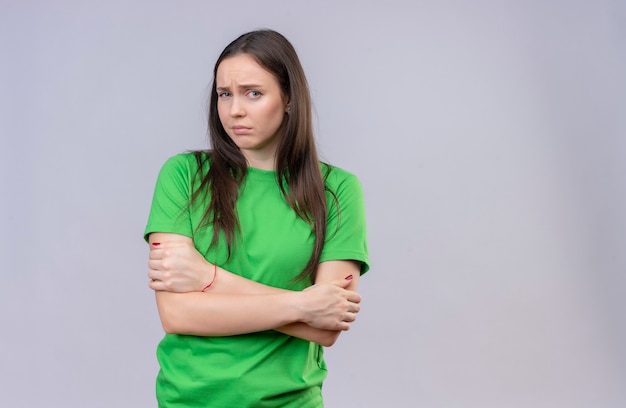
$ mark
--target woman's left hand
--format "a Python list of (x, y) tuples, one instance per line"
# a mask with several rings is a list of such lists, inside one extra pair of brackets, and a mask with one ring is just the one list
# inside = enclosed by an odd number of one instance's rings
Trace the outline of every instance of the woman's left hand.
[(196, 249), (190, 237), (177, 236), (172, 239), (173, 234), (167, 234), (167, 240), (159, 240), (159, 233), (154, 233), (150, 235), (149, 271), (148, 275), (150, 279), (149, 288), (158, 291), (181, 292), (179, 293), (201, 291), (212, 278), (214, 271), (214, 265), (210, 264)]

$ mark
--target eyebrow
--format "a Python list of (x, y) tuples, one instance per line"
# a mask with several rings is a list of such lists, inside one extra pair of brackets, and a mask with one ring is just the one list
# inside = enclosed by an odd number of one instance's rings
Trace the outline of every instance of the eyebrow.
[[(254, 84), (242, 84), (237, 86), (238, 89), (244, 89), (259, 88), (263, 88), (263, 86), (262, 85)], [(230, 87), (226, 86), (225, 87), (217, 86), (216, 89), (216, 91), (229, 91), (230, 89)]]

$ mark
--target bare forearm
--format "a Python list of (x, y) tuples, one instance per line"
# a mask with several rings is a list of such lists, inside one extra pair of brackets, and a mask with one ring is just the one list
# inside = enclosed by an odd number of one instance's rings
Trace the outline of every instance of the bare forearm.
[(277, 331), (291, 336), (314, 342), (326, 347), (332, 346), (338, 338), (341, 332), (338, 330), (332, 330), (318, 329), (301, 322), (296, 322), (274, 329)]
[(183, 293), (157, 292), (157, 302), (164, 330), (169, 333), (209, 336), (222, 336), (242, 334), (272, 329), (299, 321), (301, 317), (295, 307), (297, 292), (288, 292), (276, 294), (254, 295), (217, 294), (209, 294), (198, 292)]
[[(261, 284), (247, 279), (218, 268), (219, 282), (216, 278), (216, 285), (210, 289), (216, 293), (261, 294), (271, 294), (288, 293), (289, 291)], [(273, 329), (279, 332), (295, 337), (314, 342), (324, 346), (331, 346), (335, 342), (339, 335), (340, 331), (327, 330), (314, 328), (302, 322), (295, 322)]]
[(216, 276), (215, 281), (209, 290), (209, 293), (214, 294), (227, 294), (250, 295), (265, 295), (290, 293), (291, 291), (270, 286), (253, 281), (218, 267), (216, 271)]

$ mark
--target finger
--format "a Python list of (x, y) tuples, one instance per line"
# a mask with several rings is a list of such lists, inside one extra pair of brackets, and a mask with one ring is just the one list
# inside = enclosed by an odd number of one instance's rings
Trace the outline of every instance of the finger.
[(150, 260), (149, 259), (148, 264), (149, 269), (158, 270), (162, 270), (164, 269), (163, 262), (160, 260)]
[(164, 248), (165, 248), (185, 247), (190, 245), (186, 242), (166, 240), (168, 241), (160, 241), (157, 246), (156, 243), (151, 245), (151, 249)]
[(151, 289), (157, 291), (161, 291), (165, 290), (165, 288), (163, 282), (158, 280), (152, 280), (150, 281), (149, 281), (148, 285), (150, 288)]
[(356, 319), (356, 313), (348, 312), (345, 314), (344, 321), (345, 322), (354, 322)]
[(360, 310), (360, 305), (355, 303), (351, 303), (348, 309), (349, 312), (357, 314)]
[(347, 300), (353, 303), (357, 303), (357, 304), (361, 302), (362, 298), (357, 292), (351, 291), (346, 291), (347, 294), (346, 297)]
[(331, 283), (333, 284), (340, 287), (341, 288), (345, 288), (350, 285), (352, 279), (352, 275), (350, 275), (344, 279), (336, 280)]
[(162, 259), (163, 257), (163, 252), (165, 252), (161, 249), (151, 249), (149, 253), (149, 259)]
[(164, 280), (164, 273), (161, 271), (153, 269), (150, 269), (148, 273), (148, 276), (151, 280), (162, 281)]

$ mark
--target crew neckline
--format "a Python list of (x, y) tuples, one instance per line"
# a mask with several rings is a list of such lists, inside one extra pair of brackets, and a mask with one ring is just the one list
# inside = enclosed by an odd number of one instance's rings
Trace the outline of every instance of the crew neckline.
[(247, 175), (246, 177), (252, 180), (265, 181), (276, 181), (276, 170), (264, 170), (253, 167), (247, 166)]

